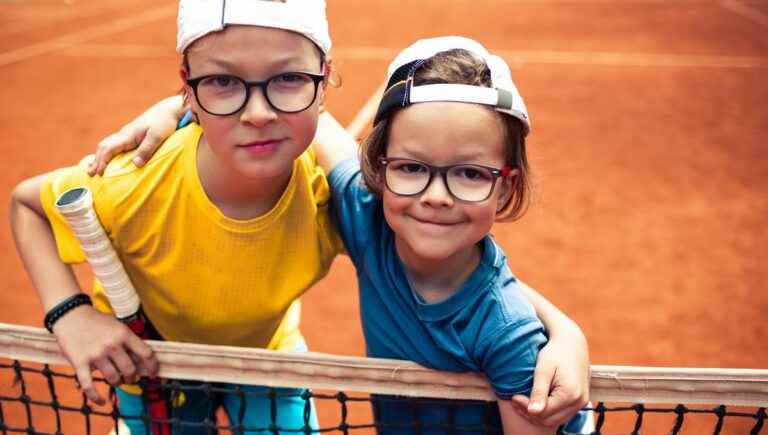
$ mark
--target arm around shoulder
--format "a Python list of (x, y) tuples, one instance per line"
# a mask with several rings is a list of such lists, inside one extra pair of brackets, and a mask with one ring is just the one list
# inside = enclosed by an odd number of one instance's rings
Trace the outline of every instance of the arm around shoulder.
[(187, 110), (182, 95), (175, 95), (159, 101), (133, 120), (126, 124), (116, 132), (111, 134), (100, 141), (93, 160), (89, 166), (88, 175), (103, 175), (106, 166), (113, 157), (122, 152), (136, 149), (133, 161), (136, 166), (142, 167), (157, 150), (164, 140), (174, 132), (179, 121)]
[(357, 157), (358, 147), (357, 141), (354, 138), (330, 113), (326, 111), (321, 114), (319, 118), (317, 131), (313, 144), (316, 153), (319, 166), (328, 174), (335, 166), (344, 161), (353, 158)]
[(549, 341), (539, 353), (534, 374), (534, 383), (530, 398), (516, 395), (513, 400), (519, 407), (527, 411), (530, 417), (547, 426), (566, 424), (588, 401), (590, 378), (590, 367), (588, 346), (586, 338), (578, 325), (539, 293), (520, 281), (522, 292), (533, 305), (538, 316), (549, 333)]

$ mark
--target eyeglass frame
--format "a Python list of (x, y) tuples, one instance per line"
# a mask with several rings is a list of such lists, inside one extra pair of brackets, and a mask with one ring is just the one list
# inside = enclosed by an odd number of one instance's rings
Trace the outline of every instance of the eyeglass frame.
[[(185, 80), (185, 83), (192, 88), (196, 100), (198, 104), (205, 112), (215, 116), (230, 116), (242, 110), (248, 103), (251, 97), (251, 88), (256, 87), (260, 88), (265, 99), (271, 108), (281, 113), (298, 113), (307, 109), (316, 101), (318, 88), (319, 83), (325, 79), (325, 75), (305, 72), (301, 71), (286, 71), (272, 76), (262, 81), (247, 81), (238, 76), (230, 74), (211, 74)], [(226, 77), (237, 80), (245, 85), (245, 98), (240, 107), (233, 111), (225, 114), (214, 113), (207, 109), (200, 101), (198, 94), (198, 86), (201, 81), (212, 77)], [(287, 111), (280, 109), (273, 104), (268, 95), (267, 88), (269, 82), (276, 78), (287, 74), (302, 74), (307, 76), (313, 81), (314, 87), (313, 97), (307, 106), (299, 110), (291, 111)]]
[[(411, 197), (421, 195), (429, 188), (433, 181), (435, 173), (440, 173), (444, 185), (451, 197), (460, 202), (473, 203), (478, 203), (488, 200), (492, 194), (495, 188), (498, 179), (508, 176), (514, 172), (510, 165), (505, 165), (501, 169), (479, 164), (462, 163), (443, 166), (432, 165), (416, 159), (379, 156), (377, 160), (383, 173), (383, 179), (385, 187), (391, 192), (396, 195), (406, 197)], [(476, 167), (482, 168), (489, 171), (493, 177), (493, 181), (488, 193), (484, 198), (477, 200), (468, 200), (458, 197), (450, 188), (447, 178), (447, 173), (450, 169), (461, 166)], [(429, 177), (426, 184), (420, 191), (409, 194), (404, 194), (394, 191), (389, 185), (386, 174), (386, 168), (388, 164), (396, 161), (410, 161), (425, 166), (429, 171)]]

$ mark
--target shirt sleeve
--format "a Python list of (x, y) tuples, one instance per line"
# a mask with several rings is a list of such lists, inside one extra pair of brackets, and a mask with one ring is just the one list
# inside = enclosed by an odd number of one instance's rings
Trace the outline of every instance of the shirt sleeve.
[(336, 165), (332, 170), (328, 177), (332, 194), (332, 202), (338, 227), (347, 250), (352, 260), (359, 259), (370, 238), (375, 237), (376, 229), (377, 213), (380, 208), (380, 202), (377, 197), (370, 192), (363, 183), (359, 162), (356, 158), (347, 160)]
[(529, 317), (503, 326), (493, 334), (488, 335), (481, 346), (481, 366), (497, 396), (501, 399), (508, 400), (515, 394), (529, 395), (533, 384), (533, 375), (539, 350), (543, 347), (546, 342), (543, 326), (539, 320), (534, 317)]

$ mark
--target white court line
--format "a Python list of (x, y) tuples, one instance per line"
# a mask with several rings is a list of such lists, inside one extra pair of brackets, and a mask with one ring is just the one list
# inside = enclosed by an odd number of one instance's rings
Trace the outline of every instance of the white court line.
[(168, 5), (163, 7), (113, 21), (109, 23), (92, 27), (25, 47), (0, 54), (0, 66), (4, 66), (22, 61), (62, 49), (71, 47), (77, 44), (100, 37), (109, 35), (123, 31), (157, 20), (175, 16), (177, 12), (177, 5)]
[[(557, 64), (670, 67), (746, 68), (768, 68), (768, 57), (668, 54), (581, 51), (564, 51), (548, 50), (532, 51), (494, 50), (494, 52), (509, 62), (513, 66), (523, 64)], [(61, 55), (77, 57), (119, 57), (154, 58), (175, 56), (175, 52), (171, 48), (157, 44), (70, 44), (55, 46), (61, 50)], [(396, 49), (377, 47), (342, 47), (334, 49), (333, 55), (340, 59), (351, 60), (389, 61), (400, 51)], [(3, 54), (0, 54), (0, 66), (2, 66)]]
[(736, 56), (701, 55), (667, 54), (579, 51), (512, 51), (500, 50), (495, 53), (512, 62), (600, 65), (625, 66), (674, 67), (688, 67), (735, 68), (768, 68), (768, 57)]
[[(498, 55), (513, 63), (542, 63), (627, 66), (674, 67), (749, 68), (768, 68), (768, 57), (701, 55), (668, 54), (583, 51), (532, 51), (492, 50)], [(391, 60), (400, 50), (378, 47), (357, 47), (345, 48), (341, 47), (334, 49), (333, 54), (340, 58), (355, 60)]]
[(725, 8), (757, 23), (765, 27), (768, 27), (768, 16), (761, 11), (737, 0), (720, 0), (720, 5)]
[(377, 111), (380, 99), (386, 85), (386, 82), (382, 82), (366, 102), (350, 123), (346, 128), (355, 139), (359, 139), (364, 131), (373, 119)]
[[(0, 28), (0, 36), (5, 36), (25, 32), (33, 31), (42, 27), (53, 25), (64, 26), (69, 22), (79, 19), (96, 17), (105, 13), (120, 13), (120, 11), (114, 12), (115, 6), (124, 7), (125, 0), (99, 0), (97, 3), (88, 5), (88, 8), (81, 8), (72, 0), (47, 1), (35, 0), (33, 1), (25, 1), (23, 8), (27, 6), (34, 6), (40, 9), (36, 18), (32, 21), (23, 19), (11, 21)], [(3, 3), (22, 3), (22, 1), (14, 0), (0, 0), (0, 5)], [(42, 9), (41, 6), (46, 7), (51, 6), (46, 9)]]
[(128, 58), (142, 58), (146, 59), (153, 58), (162, 58), (177, 57), (178, 55), (174, 47), (168, 44), (81, 44), (76, 46), (70, 47), (61, 51), (60, 55), (76, 57), (86, 57), (107, 58), (111, 57)]

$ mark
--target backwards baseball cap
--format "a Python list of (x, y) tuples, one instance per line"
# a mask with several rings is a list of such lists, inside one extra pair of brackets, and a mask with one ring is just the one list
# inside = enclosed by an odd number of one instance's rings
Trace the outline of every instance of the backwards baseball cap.
[(331, 47), (326, 11), (326, 0), (180, 0), (178, 13), (177, 52), (182, 53), (196, 40), (210, 33), (223, 30), (227, 25), (249, 25), (288, 30), (299, 33), (311, 40), (327, 55)]
[[(388, 82), (373, 123), (375, 124), (386, 117), (395, 109), (402, 108), (415, 103), (441, 101), (475, 103), (490, 106), (496, 110), (514, 117), (522, 122), (525, 136), (530, 130), (530, 122), (525, 104), (512, 80), (509, 68), (505, 61), (499, 57), (491, 54), (479, 43), (469, 38), (454, 36), (447, 36), (419, 40), (402, 51), (389, 66), (387, 76)], [(414, 75), (422, 64), (437, 54), (454, 49), (465, 49), (485, 62), (490, 71), (491, 79), (491, 87), (450, 83), (414, 85)]]

